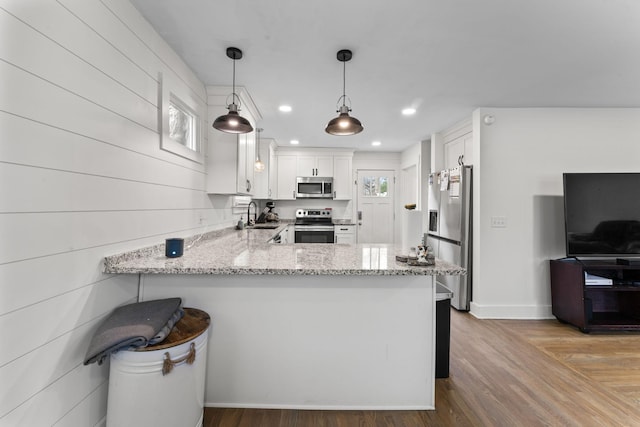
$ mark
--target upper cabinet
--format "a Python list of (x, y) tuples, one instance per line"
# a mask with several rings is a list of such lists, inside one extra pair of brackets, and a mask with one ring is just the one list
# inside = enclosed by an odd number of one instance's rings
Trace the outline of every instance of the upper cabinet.
[[(256, 157), (255, 131), (245, 134), (229, 134), (213, 129), (212, 124), (216, 117), (227, 113), (227, 102), (232, 91), (231, 87), (217, 87), (208, 86), (207, 90), (208, 100), (208, 144), (206, 164), (207, 170), (206, 188), (208, 193), (223, 194), (236, 194), (253, 195), (255, 190), (254, 164)], [(262, 118), (245, 89), (236, 87), (236, 91), (240, 99), (240, 115), (246, 118), (255, 129), (256, 122)]]
[(295, 191), (297, 171), (297, 155), (290, 153), (282, 153), (278, 152), (276, 158), (277, 175), (276, 192), (276, 199), (281, 200), (295, 200)]
[(353, 196), (353, 182), (352, 161), (353, 155), (340, 155), (333, 158), (334, 198), (336, 200), (351, 200)]
[(309, 177), (313, 176), (324, 177), (333, 177), (334, 193), (334, 200), (352, 200), (352, 166), (353, 150), (313, 149), (282, 149), (276, 150), (277, 164), (277, 190), (275, 198), (281, 200), (295, 200), (295, 188), (297, 176)]
[(255, 184), (253, 193), (253, 197), (257, 199), (269, 199), (275, 197), (276, 170), (275, 161), (275, 142), (273, 139), (265, 138), (261, 138), (260, 143), (260, 148), (256, 147), (256, 150), (259, 154), (260, 160), (265, 164), (265, 169), (261, 172), (254, 171), (254, 180)]
[(311, 155), (299, 154), (297, 162), (297, 176), (311, 177), (315, 176), (320, 177), (329, 177), (333, 176), (333, 162), (334, 160), (333, 155)]
[[(254, 164), (257, 154), (255, 140), (256, 142), (255, 132), (244, 134), (238, 134), (238, 153), (237, 180), (236, 191), (241, 194), (254, 194), (255, 180)], [(255, 127), (254, 121), (252, 124)]]
[(434, 171), (438, 171), (442, 169), (449, 169), (457, 167), (461, 164), (469, 165), (473, 165), (473, 140), (472, 125), (470, 120), (465, 120), (441, 132), (437, 133), (432, 136), (432, 143), (436, 142), (435, 151), (435, 167)]

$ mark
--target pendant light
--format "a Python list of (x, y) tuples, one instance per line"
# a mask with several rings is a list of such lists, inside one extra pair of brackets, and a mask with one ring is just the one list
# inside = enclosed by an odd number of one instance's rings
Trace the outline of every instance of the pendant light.
[(257, 172), (263, 172), (265, 169), (265, 164), (261, 161), (260, 156), (260, 133), (264, 130), (261, 128), (257, 128), (256, 131), (256, 144), (257, 150), (256, 160), (254, 164), (254, 171)]
[(343, 95), (338, 100), (338, 105), (342, 99), (342, 105), (339, 106), (337, 112), (339, 113), (338, 117), (330, 120), (325, 129), (326, 132), (333, 135), (353, 135), (362, 131), (363, 127), (361, 123), (357, 118), (349, 116), (351, 109), (346, 103), (347, 98), (345, 90), (346, 74), (346, 62), (352, 58), (352, 51), (344, 49), (337, 52), (337, 59), (343, 63)]
[(237, 134), (249, 133), (249, 132), (253, 131), (253, 128), (248, 120), (238, 114), (240, 102), (239, 96), (235, 93), (235, 61), (242, 58), (242, 52), (240, 49), (233, 47), (228, 47), (226, 51), (226, 55), (233, 60), (233, 91), (231, 95), (232, 99), (231, 103), (226, 108), (230, 111), (226, 114), (216, 118), (213, 124), (214, 128), (223, 132)]

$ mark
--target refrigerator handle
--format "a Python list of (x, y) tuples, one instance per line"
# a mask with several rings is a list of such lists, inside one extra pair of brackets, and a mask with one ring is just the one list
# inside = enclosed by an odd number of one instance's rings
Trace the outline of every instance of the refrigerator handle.
[(357, 218), (359, 222), (359, 224), (357, 225), (362, 225), (361, 220), (362, 222), (362, 211), (358, 211), (357, 214)]

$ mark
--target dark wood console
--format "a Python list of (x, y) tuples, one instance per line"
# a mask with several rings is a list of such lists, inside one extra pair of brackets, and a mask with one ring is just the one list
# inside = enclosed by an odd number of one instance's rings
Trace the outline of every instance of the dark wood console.
[[(571, 258), (550, 261), (552, 307), (553, 314), (558, 320), (577, 326), (582, 332), (599, 331), (640, 331), (640, 265), (625, 265), (617, 264), (615, 259), (609, 260), (579, 260)], [(611, 279), (612, 285), (589, 285), (585, 283), (585, 273)]]

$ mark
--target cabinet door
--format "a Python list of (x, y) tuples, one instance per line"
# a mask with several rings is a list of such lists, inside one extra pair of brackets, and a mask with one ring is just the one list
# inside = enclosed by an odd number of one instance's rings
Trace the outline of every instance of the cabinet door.
[(334, 179), (334, 199), (339, 200), (351, 200), (352, 198), (353, 187), (352, 182), (353, 182), (352, 175), (352, 156), (337, 156), (333, 158), (333, 171), (332, 175)]
[(355, 231), (355, 225), (335, 225), (335, 244), (356, 244)]
[(277, 199), (282, 200), (295, 200), (295, 190), (297, 171), (297, 155), (283, 155), (277, 155)]
[(237, 157), (237, 184), (236, 191), (241, 194), (247, 193), (247, 138), (247, 134), (238, 134)]
[(444, 146), (445, 168), (448, 169), (454, 168), (459, 166), (459, 160), (463, 161), (465, 165), (469, 165), (473, 164), (472, 151), (472, 133), (469, 133), (462, 135), (457, 138), (445, 143)]
[(268, 192), (267, 197), (272, 198), (276, 196), (277, 192), (277, 175), (276, 158), (275, 143), (269, 143), (269, 154), (268, 177)]
[(265, 169), (261, 172), (254, 171), (254, 184), (253, 197), (257, 199), (267, 199), (271, 197), (270, 186), (270, 177), (274, 169), (272, 159), (272, 153), (273, 151), (270, 146), (269, 142), (262, 138), (259, 149), (256, 146), (256, 150), (259, 151), (259, 159), (264, 163)]
[(459, 166), (458, 160), (464, 155), (464, 141), (462, 137), (461, 137), (449, 142), (444, 144), (445, 169), (449, 169), (454, 168)]
[(245, 167), (245, 192), (250, 195), (254, 194), (255, 178), (254, 164), (257, 156), (256, 153), (256, 144), (255, 131), (250, 133), (246, 134), (246, 151), (245, 156), (246, 160)]
[(316, 164), (316, 160), (315, 156), (298, 156), (297, 161), (297, 176), (304, 176), (306, 177), (315, 176)]
[(316, 156), (315, 169), (316, 176), (325, 177), (333, 177), (334, 171), (334, 156)]
[(472, 165), (473, 163), (473, 137), (472, 133), (470, 133), (464, 136), (464, 156), (463, 160), (465, 165)]
[[(209, 126), (207, 155), (206, 160), (206, 189), (208, 193), (223, 194), (233, 194), (237, 193), (237, 174), (238, 152), (238, 135), (225, 133), (218, 131)], [(210, 117), (210, 122), (223, 112), (220, 110), (212, 109), (209, 113)]]

